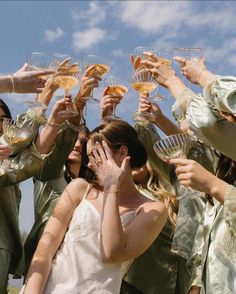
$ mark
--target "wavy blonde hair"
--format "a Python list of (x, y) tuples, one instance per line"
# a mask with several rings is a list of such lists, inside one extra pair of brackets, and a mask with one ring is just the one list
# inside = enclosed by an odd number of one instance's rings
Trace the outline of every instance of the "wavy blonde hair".
[(168, 181), (164, 179), (164, 177), (159, 174), (153, 169), (151, 164), (149, 160), (146, 163), (149, 174), (149, 178), (146, 187), (149, 192), (153, 195), (153, 197), (159, 200), (164, 203), (168, 211), (168, 217), (172, 225), (175, 226), (176, 224), (176, 218), (178, 210), (178, 203), (175, 196), (171, 193), (166, 190), (165, 185), (166, 187), (165, 182), (167, 182)]

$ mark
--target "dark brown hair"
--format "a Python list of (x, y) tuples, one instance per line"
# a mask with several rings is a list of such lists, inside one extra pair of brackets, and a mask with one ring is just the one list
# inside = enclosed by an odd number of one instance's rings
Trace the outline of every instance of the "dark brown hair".
[(138, 137), (138, 135), (134, 128), (124, 121), (120, 120), (116, 120), (104, 123), (98, 127), (93, 130), (90, 135), (89, 138), (92, 144), (94, 144), (97, 142), (101, 143), (103, 139), (108, 144), (110, 148), (114, 151), (118, 150), (124, 144), (128, 149), (128, 154), (130, 157), (130, 164), (131, 168), (140, 168), (146, 163), (147, 159), (147, 154), (145, 149)]
[(2, 108), (2, 109), (5, 113), (6, 114), (6, 118), (12, 119), (11, 113), (10, 110), (4, 101), (0, 98), (0, 108)]

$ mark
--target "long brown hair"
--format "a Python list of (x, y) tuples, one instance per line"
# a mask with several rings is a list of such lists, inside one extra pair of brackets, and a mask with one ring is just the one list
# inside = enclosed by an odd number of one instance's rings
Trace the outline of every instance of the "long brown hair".
[(145, 163), (147, 159), (147, 154), (145, 149), (138, 137), (138, 135), (134, 128), (126, 122), (121, 120), (115, 120), (108, 123), (104, 123), (98, 127), (93, 130), (90, 135), (89, 138), (94, 145), (97, 142), (102, 142), (102, 140), (105, 140), (111, 149), (114, 151), (118, 150), (124, 144), (128, 149), (128, 154), (130, 157), (130, 164), (131, 168), (138, 168), (142, 167)]
[(175, 196), (166, 190), (164, 183), (165, 179), (160, 177), (162, 176), (156, 172), (152, 166), (150, 161), (147, 161), (146, 165), (149, 172), (149, 178), (147, 184), (147, 188), (150, 193), (157, 199), (163, 202), (165, 205), (168, 211), (168, 217), (173, 226), (177, 225), (176, 224), (176, 219), (178, 208), (178, 203)]

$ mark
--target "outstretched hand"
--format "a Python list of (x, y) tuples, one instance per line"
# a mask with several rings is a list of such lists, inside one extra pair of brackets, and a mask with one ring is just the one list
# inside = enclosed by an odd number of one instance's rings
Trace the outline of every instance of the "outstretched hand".
[(100, 185), (104, 187), (104, 191), (108, 190), (112, 187), (119, 187), (123, 180), (127, 171), (129, 164), (130, 157), (125, 157), (122, 162), (120, 167), (116, 162), (113, 157), (111, 150), (105, 141), (102, 141), (102, 145), (98, 142), (93, 146), (91, 154), (89, 157), (89, 160), (91, 167), (97, 176)]
[(13, 79), (14, 87), (13, 92), (20, 93), (41, 93), (45, 85), (46, 81), (47, 80), (41, 77), (46, 76), (51, 74), (55, 72), (51, 70), (31, 71), (27, 70), (28, 66), (27, 64), (23, 64), (25, 65), (19, 70), (12, 75)]
[(177, 166), (175, 170), (179, 181), (182, 185), (188, 186), (196, 190), (210, 194), (209, 191), (211, 190), (211, 186), (213, 182), (213, 179), (216, 178), (213, 174), (208, 171), (198, 163), (196, 161), (187, 159), (182, 159), (179, 158), (175, 159), (171, 159), (169, 163)]
[[(208, 70), (207, 69), (205, 65), (205, 61), (204, 58), (203, 58), (198, 61), (192, 60), (185, 60), (185, 62), (182, 61), (181, 64), (181, 70), (184, 76), (191, 82), (195, 84), (199, 84), (199, 80), (201, 75), (204, 70)], [(178, 57), (175, 57), (175, 60), (179, 61)]]

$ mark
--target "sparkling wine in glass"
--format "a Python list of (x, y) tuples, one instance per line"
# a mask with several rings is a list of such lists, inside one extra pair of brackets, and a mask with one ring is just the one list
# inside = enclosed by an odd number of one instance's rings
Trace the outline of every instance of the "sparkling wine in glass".
[[(150, 93), (154, 91), (157, 87), (158, 85), (156, 81), (153, 78), (151, 74), (148, 70), (141, 70), (133, 73), (131, 77), (131, 84), (132, 88), (141, 94), (145, 95), (148, 97)], [(137, 123), (141, 125), (146, 125), (150, 123), (150, 122), (154, 122), (155, 118), (155, 114), (151, 112), (144, 112), (136, 111), (133, 116), (133, 120)], [(146, 99), (150, 100), (150, 97)]]
[[(55, 71), (56, 70), (59, 63), (58, 59), (54, 56), (53, 55), (41, 52), (33, 52), (28, 56), (26, 61), (28, 65), (28, 67), (27, 67), (29, 71), (34, 71), (51, 70)], [(37, 95), (34, 101), (26, 101), (26, 103), (25, 103), (29, 108), (33, 108), (39, 110), (44, 110), (48, 107), (47, 106), (38, 101), (38, 97)]]
[[(119, 96), (121, 100), (126, 93), (127, 93), (128, 89), (124, 80), (116, 76), (112, 75), (113, 76), (109, 76), (103, 80), (106, 87), (108, 87), (107, 91), (107, 95), (110, 95)], [(106, 116), (103, 118), (105, 121), (109, 121), (114, 120), (121, 119), (120, 117), (116, 116), (115, 112), (116, 108), (116, 105), (113, 105), (113, 110), (111, 115)]]
[[(74, 58), (70, 58), (66, 63), (61, 66), (59, 66), (57, 72), (55, 76), (55, 81), (59, 86), (65, 90), (65, 97), (70, 98), (71, 98), (71, 92), (70, 94), (71, 89), (75, 87), (79, 82), (82, 76), (82, 74), (81, 70), (79, 66), (79, 60), (78, 60)], [(61, 111), (58, 113), (60, 116), (68, 118), (71, 117), (78, 115), (78, 111), (76, 108), (75, 104), (71, 101), (71, 103), (66, 105), (66, 109)]]
[[(90, 66), (95, 65), (94, 69), (90, 71), (90, 75), (91, 77), (97, 74), (98, 75), (102, 77), (110, 70), (110, 64), (109, 60), (101, 56), (97, 55), (87, 55), (85, 58), (83, 63), (84, 71), (90, 67)], [(83, 97), (86, 101), (91, 102), (99, 103), (99, 99), (95, 98), (92, 90), (92, 93), (87, 97)]]
[[(158, 157), (162, 159), (164, 161), (168, 163), (170, 159), (181, 158), (186, 158), (187, 155), (194, 141), (192, 137), (187, 134), (182, 133), (178, 133), (180, 134), (177, 134), (165, 137), (158, 141), (154, 144), (153, 148)], [(192, 189), (191, 188), (180, 185), (179, 190), (179, 191), (182, 195), (177, 197), (179, 199), (183, 198), (191, 194)]]
[[(4, 118), (2, 126), (3, 130), (3, 134), (4, 140), (6, 143), (10, 148), (12, 150), (11, 146), (20, 142), (24, 142), (28, 139), (32, 132), (30, 128), (24, 127), (23, 127), (12, 120), (8, 118)], [(12, 159), (8, 158), (6, 159), (0, 160), (0, 176), (6, 173), (8, 169), (11, 164), (11, 160)]]

